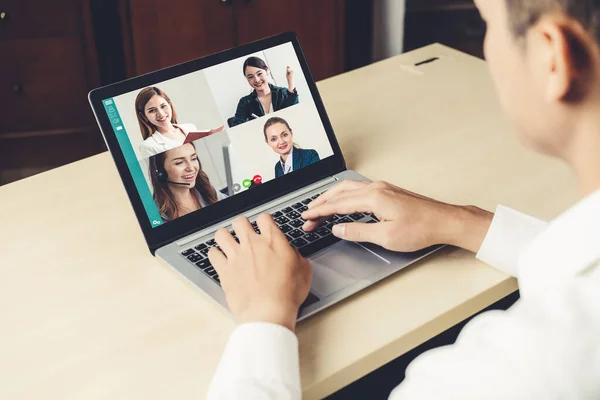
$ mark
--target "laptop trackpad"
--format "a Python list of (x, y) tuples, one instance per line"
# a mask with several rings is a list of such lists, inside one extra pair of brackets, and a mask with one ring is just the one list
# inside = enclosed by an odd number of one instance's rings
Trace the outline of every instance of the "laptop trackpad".
[(370, 251), (355, 243), (342, 241), (328, 248), (314, 257), (309, 258), (313, 266), (313, 276), (312, 289), (319, 297), (326, 297), (350, 285), (379, 271), (390, 264), (388, 261), (374, 254)]

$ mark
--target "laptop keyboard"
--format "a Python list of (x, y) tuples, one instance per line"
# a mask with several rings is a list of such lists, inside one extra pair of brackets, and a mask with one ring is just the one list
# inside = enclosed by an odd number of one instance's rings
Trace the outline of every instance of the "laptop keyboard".
[[(307, 257), (341, 240), (332, 234), (332, 229), (335, 224), (358, 222), (373, 223), (380, 222), (371, 214), (356, 213), (349, 215), (335, 215), (323, 222), (319, 228), (312, 232), (306, 232), (301, 229), (306, 221), (301, 218), (301, 213), (308, 209), (307, 205), (321, 194), (317, 194), (299, 202), (272, 213), (275, 222), (286, 236), (290, 244), (300, 252), (302, 256)], [(216, 283), (220, 285), (220, 278), (208, 259), (208, 253), (211, 247), (218, 247), (214, 238), (186, 250), (181, 253), (187, 260), (205, 273)], [(318, 297), (311, 293), (301, 307), (306, 307), (318, 301)], [(260, 234), (260, 230), (255, 222), (251, 222), (255, 232)], [(235, 240), (240, 243), (234, 231), (230, 231)]]

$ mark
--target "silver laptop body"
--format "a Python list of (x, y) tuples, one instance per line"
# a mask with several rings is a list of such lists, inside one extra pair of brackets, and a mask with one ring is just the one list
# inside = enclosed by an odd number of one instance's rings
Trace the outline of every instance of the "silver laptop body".
[[(90, 93), (89, 100), (108, 147), (114, 160), (151, 253), (173, 268), (210, 298), (223, 307), (228, 307), (219, 278), (206, 255), (210, 247), (215, 245), (214, 234), (220, 228), (231, 228), (232, 220), (242, 214), (252, 222), (261, 214), (270, 213), (291, 242), (313, 265), (311, 294), (300, 310), (298, 318), (302, 320), (389, 276), (437, 250), (440, 245), (412, 253), (395, 253), (374, 245), (340, 241), (331, 234), (332, 224), (354, 222), (379, 223), (373, 215), (357, 213), (347, 216), (333, 216), (311, 235), (302, 231), (300, 214), (314, 198), (344, 180), (369, 180), (347, 167), (295, 33), (286, 33), (237, 48), (97, 89)], [(181, 130), (198, 131), (193, 152), (199, 165), (195, 173), (173, 178), (168, 174), (177, 170), (165, 161), (172, 152), (191, 148), (185, 143), (166, 150), (156, 150), (161, 144), (161, 134), (144, 138), (143, 125), (151, 124), (152, 110), (150, 99), (140, 112), (137, 100), (148, 88), (157, 88), (170, 93), (170, 109), (163, 105), (166, 95), (157, 95), (159, 107), (165, 110), (154, 123), (161, 124), (167, 119)], [(187, 185), (198, 197), (198, 170), (204, 171), (218, 194), (218, 200), (206, 205), (199, 198), (200, 208), (179, 218), (169, 218), (156, 195), (161, 190), (170, 190)], [(267, 60), (274, 112), (260, 116), (262, 108), (249, 92), (248, 83), (263, 87), (264, 82), (249, 74), (245, 77), (246, 63), (252, 57)], [(286, 153), (285, 132), (275, 131), (270, 144), (267, 139), (270, 119), (274, 116), (288, 121), (289, 134), (293, 131), (293, 149)], [(295, 87), (293, 91), (285, 86), (290, 65), (295, 66)], [(214, 128), (220, 124), (227, 128), (205, 137), (200, 127)], [(281, 153), (293, 158), (294, 167), (283, 173), (284, 157)], [(260, 171), (254, 178), (244, 173)], [(244, 107), (252, 108), (244, 118)], [(284, 130), (284, 124), (280, 122), (277, 129)], [(235, 95), (236, 84), (241, 95)], [(300, 139), (303, 149), (295, 142)]]

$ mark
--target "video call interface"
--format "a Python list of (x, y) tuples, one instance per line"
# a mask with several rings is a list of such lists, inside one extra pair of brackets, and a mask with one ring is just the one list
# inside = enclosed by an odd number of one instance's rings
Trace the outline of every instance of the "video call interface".
[(333, 155), (332, 149), (292, 43), (287, 43), (249, 55), (102, 101), (152, 226), (156, 227), (261, 185), (266, 182), (282, 177)]

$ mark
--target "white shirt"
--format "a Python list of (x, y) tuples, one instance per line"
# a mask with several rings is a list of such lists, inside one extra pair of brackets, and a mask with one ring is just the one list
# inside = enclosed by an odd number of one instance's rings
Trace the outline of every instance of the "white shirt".
[(293, 145), (288, 155), (285, 163), (281, 162), (281, 158), (280, 160), (280, 164), (282, 168), (283, 172), (284, 176), (285, 175), (293, 171), (293, 149), (294, 151)]
[(198, 130), (194, 124), (188, 123), (190, 124), (174, 124), (174, 126), (182, 130), (185, 135), (186, 136), (176, 140), (167, 137), (156, 131), (140, 144), (140, 154), (142, 158), (147, 158), (183, 145), (185, 138), (191, 132), (197, 132)]
[[(431, 350), (418, 357), (408, 368), (405, 381), (391, 393), (390, 400), (414, 399), (600, 399), (600, 189), (548, 224), (505, 207), (499, 207), (477, 257), (497, 268), (518, 277), (521, 299), (507, 311), (489, 311), (475, 318), (464, 327), (455, 344)], [(251, 323), (238, 326), (229, 340), (208, 394), (208, 399), (301, 399), (297, 338), (286, 328), (270, 324)]]
[[(199, 203), (201, 208), (205, 208), (209, 205), (208, 203), (200, 193), (198, 190), (194, 190), (194, 193)], [(229, 197), (225, 194), (224, 194), (218, 190), (216, 190), (217, 198), (217, 202), (225, 199)]]

